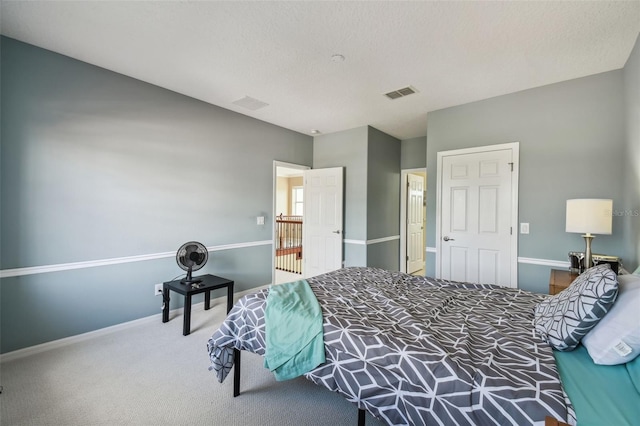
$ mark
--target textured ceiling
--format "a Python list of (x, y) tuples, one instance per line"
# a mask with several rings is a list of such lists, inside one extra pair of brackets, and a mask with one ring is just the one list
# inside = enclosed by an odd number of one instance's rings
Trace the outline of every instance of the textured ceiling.
[[(368, 125), (401, 139), (426, 135), (426, 112), (624, 67), (640, 29), (640, 1), (622, 2), (522, 2), (419, 2), (340, 2), (318, 1), (277, 2), (61, 1), (2, 1), (0, 7), (2, 34), (184, 94), (283, 127), (308, 134), (314, 129), (327, 133)], [(411, 85), (418, 93), (391, 101), (384, 93)], [(253, 110), (234, 103), (248, 96), (269, 105)], [(330, 59), (337, 53), (346, 58), (341, 62)]]

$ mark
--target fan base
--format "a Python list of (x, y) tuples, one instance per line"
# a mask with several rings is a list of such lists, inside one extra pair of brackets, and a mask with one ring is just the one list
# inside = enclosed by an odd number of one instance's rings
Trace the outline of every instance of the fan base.
[(189, 279), (185, 278), (180, 281), (181, 284), (197, 284), (202, 282), (202, 279), (194, 278), (193, 279)]

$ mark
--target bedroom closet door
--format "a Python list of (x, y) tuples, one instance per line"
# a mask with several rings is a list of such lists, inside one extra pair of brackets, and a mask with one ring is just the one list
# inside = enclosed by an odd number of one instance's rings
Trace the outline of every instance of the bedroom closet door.
[(304, 277), (312, 277), (327, 272), (342, 268), (343, 226), (343, 167), (336, 168), (318, 169), (305, 170), (304, 175), (304, 195), (305, 193), (303, 232), (304, 262)]
[(512, 148), (498, 149), (494, 147), (482, 152), (465, 152), (451, 151), (439, 154), (438, 167), (440, 210), (439, 220), (440, 226), (438, 250), (440, 278), (459, 281), (517, 287), (517, 234), (514, 236), (514, 225), (517, 221), (517, 177), (517, 156)]

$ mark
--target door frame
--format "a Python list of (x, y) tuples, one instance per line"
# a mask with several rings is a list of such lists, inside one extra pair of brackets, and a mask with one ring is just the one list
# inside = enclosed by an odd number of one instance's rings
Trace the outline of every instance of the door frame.
[(510, 246), (512, 255), (510, 261), (510, 266), (511, 288), (518, 288), (518, 210), (519, 166), (519, 142), (508, 143), (467, 148), (437, 152), (436, 216), (436, 278), (441, 278), (442, 228), (442, 177), (441, 179), (443, 158), (447, 156), (468, 154), (472, 154), (509, 149), (512, 151), (513, 166), (512, 181), (511, 214), (511, 231)]
[[(406, 248), (407, 240), (406, 233), (407, 235), (407, 224), (406, 217), (407, 211), (406, 207), (407, 201), (407, 175), (411, 173), (424, 173), (426, 177), (427, 169), (426, 168), (421, 168), (401, 169), (401, 179), (400, 218), (400, 250), (399, 259), (400, 271), (406, 273), (406, 260), (407, 252)], [(425, 225), (424, 234), (425, 242), (423, 242), (424, 251), (423, 256), (424, 268), (426, 272), (426, 227)], [(424, 199), (426, 202), (426, 181), (424, 186), (425, 194)]]
[[(277, 190), (277, 168), (281, 167), (293, 169), (306, 170), (311, 169), (311, 167), (303, 165), (285, 162), (274, 160), (273, 163), (272, 192), (272, 210), (271, 227), (272, 235), (271, 239), (272, 241), (271, 260), (272, 284), (276, 283), (275, 270), (276, 242), (275, 240), (276, 236), (276, 231), (275, 218), (277, 214), (276, 208)], [(303, 276), (304, 274), (304, 263), (303, 265)]]

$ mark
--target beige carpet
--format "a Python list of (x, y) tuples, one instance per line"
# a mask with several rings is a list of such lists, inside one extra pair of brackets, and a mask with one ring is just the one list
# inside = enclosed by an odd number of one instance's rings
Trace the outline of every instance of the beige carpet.
[[(217, 299), (209, 311), (204, 311), (202, 304), (193, 307), (190, 336), (182, 336), (182, 313), (172, 312), (169, 323), (162, 324), (160, 314), (151, 321), (144, 321), (129, 328), (0, 364), (0, 385), (4, 386), (0, 399), (0, 422), (2, 426), (19, 425), (246, 425), (357, 425), (357, 408), (337, 394), (315, 385), (303, 378), (278, 383), (262, 365), (262, 358), (243, 351), (241, 396), (232, 398), (232, 376), (222, 384), (218, 383), (213, 372), (208, 371), (209, 363), (206, 343), (225, 316), (223, 299)], [(384, 424), (367, 414), (366, 425), (380, 425)]]

